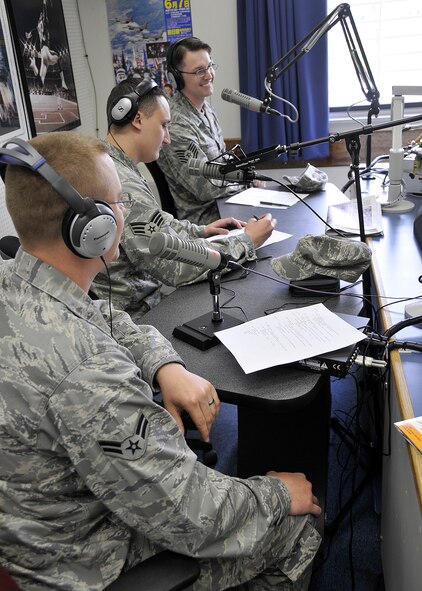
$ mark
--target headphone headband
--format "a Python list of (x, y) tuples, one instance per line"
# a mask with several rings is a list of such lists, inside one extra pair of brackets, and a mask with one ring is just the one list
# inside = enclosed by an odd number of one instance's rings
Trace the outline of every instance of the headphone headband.
[(139, 96), (137, 97), (141, 98), (149, 92), (149, 91), (158, 86), (156, 82), (150, 78), (145, 78), (135, 87), (134, 92)]
[[(88, 198), (83, 198), (77, 190), (71, 185), (48, 164), (43, 156), (36, 151), (31, 144), (18, 138), (7, 141), (0, 150), (0, 163), (23, 166), (35, 172), (37, 172), (48, 181), (76, 213), (83, 214), (93, 207), (93, 200)], [(10, 144), (14, 144), (19, 147), (15, 149), (6, 149)]]
[[(74, 253), (83, 258), (94, 258), (102, 255), (110, 249), (116, 236), (117, 225), (113, 211), (107, 203), (87, 197), (82, 197), (78, 191), (63, 177), (54, 170), (30, 143), (19, 138), (15, 138), (5, 143), (0, 150), (0, 164), (5, 165), (15, 165), (27, 168), (41, 175), (57, 192), (70, 207), (65, 215), (62, 225), (62, 234), (65, 243)], [(16, 149), (6, 148), (10, 145), (16, 145)]]

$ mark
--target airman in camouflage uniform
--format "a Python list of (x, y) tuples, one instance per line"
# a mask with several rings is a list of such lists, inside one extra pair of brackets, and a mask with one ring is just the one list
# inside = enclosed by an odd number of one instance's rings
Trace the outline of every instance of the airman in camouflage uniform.
[[(107, 138), (110, 154), (113, 159), (124, 191), (132, 195), (135, 203), (128, 213), (121, 242), (121, 255), (118, 261), (110, 265), (111, 284), (113, 304), (120, 309), (127, 311), (135, 322), (140, 322), (143, 315), (160, 301), (162, 283), (173, 287), (177, 287), (205, 279), (208, 273), (202, 267), (150, 255), (148, 247), (152, 231), (173, 233), (183, 240), (194, 240), (199, 245), (212, 246), (231, 256), (233, 260), (240, 262), (256, 259), (255, 248), (261, 245), (270, 235), (276, 222), (269, 214), (259, 221), (250, 220), (240, 235), (227, 237), (226, 225), (233, 224), (241, 228), (243, 223), (231, 218), (216, 221), (206, 226), (193, 224), (186, 219), (180, 221), (159, 208), (153, 195), (137, 164), (156, 160), (162, 145), (170, 141), (167, 127), (170, 117), (167, 99), (161, 90), (153, 88), (140, 98), (136, 115), (122, 124), (114, 125), (110, 113), (114, 105), (138, 86), (140, 79), (129, 79), (113, 89), (108, 100), (107, 112), (110, 130)], [(110, 284), (108, 276), (104, 271), (98, 274), (93, 285), (94, 290), (101, 298), (107, 298)], [(210, 244), (204, 238), (216, 234), (222, 235)]]
[[(123, 226), (120, 182), (102, 142), (73, 132), (54, 132), (34, 138), (31, 143), (79, 192), (109, 204), (116, 218), (116, 234), (112, 247), (101, 257), (81, 258), (63, 242), (60, 226), (68, 205), (40, 175), (19, 166), (9, 166), (6, 175), (6, 202), (22, 244), (15, 259), (0, 264), (0, 350), (1, 368), (0, 423), (0, 561), (24, 591), (103, 591), (120, 573), (166, 547), (198, 558), (202, 573), (192, 589), (199, 591), (222, 590), (244, 582), (247, 589), (306, 589), (312, 561), (320, 542), (309, 515), (321, 513), (304, 475), (278, 473), (247, 479), (230, 478), (200, 464), (187, 446), (179, 423), (181, 408), (201, 414), (209, 426), (218, 408), (218, 396), (210, 383), (188, 372), (171, 346), (153, 327), (135, 325), (126, 313), (113, 310), (106, 301), (94, 301), (87, 295), (94, 272), (118, 256), (118, 245)], [(161, 389), (166, 409), (153, 402), (153, 390)], [(194, 408), (185, 401), (195, 398)]]
[(191, 175), (188, 169), (188, 162), (189, 158), (207, 161), (217, 159), (217, 162), (225, 163), (219, 156), (226, 151), (222, 130), (215, 111), (205, 100), (202, 109), (198, 110), (185, 96), (182, 92), (178, 92), (169, 100), (171, 111), (171, 124), (170, 129), (172, 141), (169, 145), (164, 146), (159, 158), (158, 163), (164, 173), (175, 202), (178, 217), (189, 219), (198, 224), (205, 224), (211, 222), (219, 217), (216, 199), (222, 197), (228, 197), (237, 193), (246, 187), (237, 183), (218, 180), (209, 180), (204, 177)]
[(170, 99), (171, 117), (171, 144), (163, 146), (158, 163), (165, 175), (176, 205), (178, 216), (188, 219), (196, 223), (208, 223), (218, 218), (218, 210), (215, 200), (220, 197), (227, 197), (244, 189), (246, 185), (228, 181), (210, 180), (189, 174), (188, 161), (190, 157), (207, 162), (214, 160), (225, 163), (221, 156), (226, 150), (223, 134), (216, 112), (205, 99), (212, 95), (215, 72), (212, 60), (210, 46), (196, 38), (184, 38), (168, 48), (167, 67), (175, 72), (178, 92)]

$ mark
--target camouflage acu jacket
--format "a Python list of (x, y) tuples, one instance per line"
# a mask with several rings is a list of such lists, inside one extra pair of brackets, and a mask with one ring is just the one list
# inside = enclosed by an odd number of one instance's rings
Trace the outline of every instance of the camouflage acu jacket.
[[(182, 239), (197, 240), (199, 244), (210, 245), (204, 238), (204, 226), (199, 226), (186, 220), (177, 220), (170, 214), (160, 209), (147, 183), (136, 165), (119, 149), (109, 145), (110, 154), (114, 160), (123, 190), (131, 193), (135, 201), (125, 221), (125, 226), (121, 242), (121, 253), (118, 261), (109, 265), (113, 303), (117, 308), (127, 311), (135, 322), (140, 322), (143, 315), (161, 300), (161, 284), (177, 287), (205, 279), (208, 273), (201, 268), (185, 263), (163, 259), (150, 254), (148, 247), (152, 231), (172, 232)], [(256, 255), (251, 239), (245, 234), (222, 238), (213, 242), (213, 246), (240, 262), (254, 259)], [(109, 290), (109, 280), (106, 272), (97, 274), (92, 289), (102, 298), (107, 299)]]
[(164, 363), (181, 361), (168, 342), (152, 327), (135, 325), (126, 313), (113, 311), (113, 337), (111, 337), (107, 302), (91, 300), (78, 286), (52, 267), (20, 250), (15, 259), (0, 264), (0, 562), (12, 573), (23, 590), (100, 591), (115, 578), (125, 565), (129, 566), (163, 547), (176, 548), (181, 552), (208, 557), (234, 557), (240, 554), (252, 556), (288, 511), (290, 498), (284, 485), (276, 479), (261, 477), (245, 480), (227, 477), (198, 463), (171, 416), (152, 400), (154, 374)]
[(170, 101), (171, 115), (170, 133), (171, 143), (162, 147), (158, 162), (165, 175), (175, 202), (179, 218), (185, 218), (199, 224), (207, 224), (219, 218), (218, 210), (215, 202), (216, 198), (232, 195), (245, 187), (234, 182), (229, 184), (220, 181), (189, 175), (188, 164), (189, 157), (205, 161), (217, 159), (226, 149), (222, 131), (216, 113), (206, 101), (201, 112), (197, 109), (186, 99), (182, 93), (178, 92)]

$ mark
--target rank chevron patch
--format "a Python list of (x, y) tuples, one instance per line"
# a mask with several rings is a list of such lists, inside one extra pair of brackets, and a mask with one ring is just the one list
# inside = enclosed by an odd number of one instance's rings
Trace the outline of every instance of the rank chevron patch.
[(128, 223), (134, 235), (139, 236), (143, 236), (150, 237), (156, 232), (160, 232), (162, 227), (164, 224), (164, 219), (161, 214), (160, 211), (156, 211), (149, 221), (136, 222)]
[(199, 153), (199, 148), (192, 140), (186, 150), (176, 150), (176, 154), (178, 158), (181, 163), (187, 163), (190, 158), (197, 158)]
[(99, 440), (98, 442), (106, 455), (109, 455), (127, 460), (138, 460), (143, 455), (146, 445), (146, 433), (148, 424), (148, 420), (141, 412), (135, 429), (133, 433), (121, 441), (103, 440)]

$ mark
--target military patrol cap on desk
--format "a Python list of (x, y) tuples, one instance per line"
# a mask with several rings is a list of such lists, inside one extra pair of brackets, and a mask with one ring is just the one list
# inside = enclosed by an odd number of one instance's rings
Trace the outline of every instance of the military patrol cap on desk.
[(371, 259), (371, 251), (367, 245), (362, 242), (322, 235), (314, 235), (308, 234), (299, 239), (294, 251), (290, 253), (273, 259), (271, 264), (274, 271), (280, 276), (291, 281), (306, 279), (316, 275), (328, 276), (351, 282), (356, 281), (365, 270), (369, 267)]

